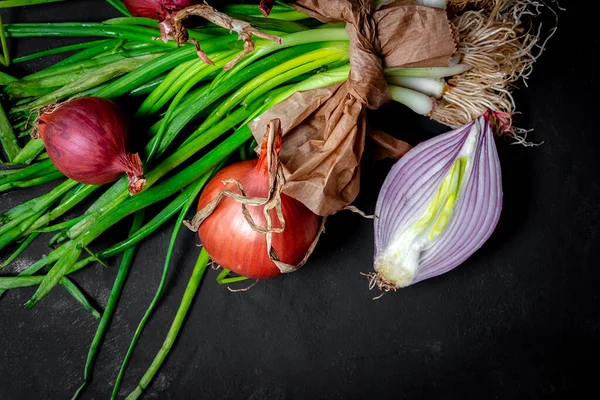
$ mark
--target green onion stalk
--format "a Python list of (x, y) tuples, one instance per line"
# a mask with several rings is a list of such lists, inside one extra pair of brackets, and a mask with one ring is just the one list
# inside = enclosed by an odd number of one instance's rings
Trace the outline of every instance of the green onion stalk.
[(148, 386), (164, 362), (174, 343), (183, 325), (186, 316), (197, 292), (201, 282), (208, 268), (209, 256), (205, 249), (202, 249), (195, 265), (191, 276), (186, 287), (182, 300), (166, 337), (159, 351), (150, 366), (141, 379), (134, 390), (128, 395), (126, 399), (133, 400), (138, 398)]
[[(123, 254), (120, 266), (108, 299), (106, 307), (89, 349), (84, 370), (84, 381), (73, 397), (75, 400), (91, 379), (94, 362), (98, 348), (102, 340), (114, 313), (133, 261), (135, 252), (135, 247), (129, 247)], [(142, 210), (135, 213), (130, 234), (134, 234), (142, 227), (144, 216), (144, 211)]]
[(0, 8), (9, 8), (13, 7), (26, 6), (42, 4), (49, 3), (64, 1), (65, 0), (4, 0), (0, 1)]
[(160, 281), (154, 296), (143, 317), (137, 327), (129, 347), (122, 364), (113, 388), (111, 399), (115, 399), (118, 394), (121, 383), (124, 377), (127, 366), (143, 330), (159, 301), (165, 286), (171, 261), (177, 238), (182, 227), (187, 214), (189, 210), (192, 206), (194, 201), (206, 183), (213, 174), (209, 172), (192, 184), (190, 185), (191, 189), (191, 194), (188, 198), (187, 202), (181, 210), (175, 225), (168, 248)]
[(0, 142), (9, 161), (13, 161), (17, 156), (21, 150), (16, 137), (14, 133), (13, 128), (9, 121), (3, 108), (0, 105)]

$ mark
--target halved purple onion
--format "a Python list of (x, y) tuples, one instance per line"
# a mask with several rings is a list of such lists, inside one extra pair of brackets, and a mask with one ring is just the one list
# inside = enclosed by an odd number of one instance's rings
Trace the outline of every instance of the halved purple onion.
[(492, 233), (499, 219), (502, 206), (502, 186), (500, 165), (491, 126), (487, 114), (462, 127), (419, 144), (396, 163), (388, 175), (381, 190), (376, 207), (375, 232), (375, 251), (373, 283), (386, 290), (401, 288), (447, 272), (458, 266), (482, 246)]

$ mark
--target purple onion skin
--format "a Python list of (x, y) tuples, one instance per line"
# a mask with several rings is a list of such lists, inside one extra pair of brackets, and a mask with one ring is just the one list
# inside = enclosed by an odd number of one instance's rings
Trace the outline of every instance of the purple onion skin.
[(172, 14), (179, 11), (184, 8), (200, 3), (200, 0), (125, 0), (124, 3), (129, 12), (134, 16), (139, 17), (143, 17), (155, 19), (161, 21), (167, 18)]
[(42, 113), (37, 122), (40, 137), (43, 141), (50, 159), (61, 172), (71, 179), (84, 184), (104, 184), (114, 181), (125, 173), (130, 177), (130, 191), (136, 192), (135, 184), (143, 186), (143, 170), (137, 154), (127, 154), (127, 147), (129, 135), (127, 118), (120, 108), (110, 100), (94, 97), (86, 97), (64, 103), (51, 112)]
[[(383, 185), (377, 202), (375, 226), (375, 272), (372, 281), (384, 290), (395, 290), (450, 271), (462, 263), (484, 244), (497, 225), (502, 207), (502, 186), (500, 165), (488, 113), (467, 125), (419, 144), (394, 165)], [(459, 185), (458, 195), (453, 207), (450, 218), (441, 232), (433, 238), (424, 234), (414, 239), (415, 228), (430, 204), (434, 195), (459, 158), (466, 161), (467, 169), (463, 179)]]

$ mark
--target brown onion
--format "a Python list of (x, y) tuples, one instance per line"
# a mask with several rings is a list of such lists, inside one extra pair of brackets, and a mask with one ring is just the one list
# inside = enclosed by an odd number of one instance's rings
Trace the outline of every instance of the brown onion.
[(129, 154), (126, 150), (129, 136), (128, 121), (122, 110), (110, 100), (96, 97), (85, 97), (64, 103), (51, 110), (44, 111), (36, 122), (37, 134), (44, 142), (48, 155), (58, 170), (71, 179), (84, 184), (105, 184), (116, 180), (125, 173), (129, 176), (129, 191), (133, 194), (138, 193), (145, 184), (141, 160), (137, 154)]
[[(240, 202), (224, 195), (214, 210), (200, 225), (198, 231), (201, 242), (214, 261), (223, 267), (241, 275), (251, 278), (269, 278), (278, 276), (283, 272), (272, 260), (268, 251), (266, 234), (256, 231), (249, 223), (243, 214)], [(295, 266), (304, 261), (319, 231), (319, 217), (300, 202), (282, 193), (280, 193), (280, 202), (285, 228), (281, 233), (272, 233), (272, 247), (280, 261), (286, 264)], [(246, 198), (268, 198), (270, 189), (270, 181), (266, 147), (264, 143), (259, 159), (243, 161), (224, 168), (206, 185), (198, 204), (198, 211), (203, 210), (213, 202), (225, 190), (242, 195), (238, 185), (242, 185)], [(264, 211), (265, 205), (259, 206), (246, 206), (254, 222), (261, 227), (267, 227)], [(274, 209), (269, 209), (273, 228), (283, 228)], [(224, 185), (224, 181), (232, 182)]]

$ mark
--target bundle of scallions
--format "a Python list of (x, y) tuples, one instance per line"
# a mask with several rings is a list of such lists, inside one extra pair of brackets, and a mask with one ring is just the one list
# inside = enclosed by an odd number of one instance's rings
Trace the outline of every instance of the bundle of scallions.
[[(210, 177), (232, 157), (247, 156), (254, 143), (247, 123), (266, 110), (297, 92), (318, 88), (345, 81), (349, 74), (348, 37), (343, 26), (322, 24), (284, 4), (275, 5), (268, 20), (261, 15), (256, 5), (229, 5), (224, 11), (282, 39), (282, 44), (264, 40), (255, 40), (256, 49), (226, 72), (222, 67), (242, 53), (242, 42), (225, 30), (208, 25), (188, 30), (191, 37), (201, 42), (203, 51), (216, 63), (210, 66), (198, 58), (194, 46), (156, 40), (159, 34), (156, 20), (129, 16), (121, 1), (110, 0), (125, 16), (95, 23), (13, 23), (0, 26), (5, 64), (31, 61), (45, 56), (71, 52), (76, 53), (49, 67), (19, 79), (0, 71), (3, 99), (0, 111), (0, 137), (6, 162), (0, 170), (0, 193), (56, 181), (56, 185), (46, 193), (6, 210), (0, 216), (0, 250), (13, 250), (0, 266), (5, 268), (44, 233), (55, 233), (49, 243), (55, 249), (14, 276), (0, 276), (0, 296), (7, 290), (33, 286), (38, 288), (26, 305), (31, 308), (59, 284), (101, 321), (89, 354), (84, 381), (89, 382), (95, 352), (114, 310), (132, 261), (134, 246), (178, 214), (156, 295), (139, 325), (114, 388), (113, 397), (117, 395), (125, 368), (141, 332), (162, 293), (177, 236), (192, 204)], [(126, 177), (110, 185), (87, 185), (65, 178), (47, 157), (42, 140), (31, 140), (32, 122), (45, 107), (71, 99), (92, 96), (128, 103), (135, 97), (141, 103), (135, 117), (152, 127), (137, 140), (145, 167), (146, 187), (134, 197), (128, 194)], [(392, 98), (426, 114), (429, 97), (444, 89), (435, 79), (464, 71), (460, 64), (448, 68), (395, 70), (389, 72)], [(120, 269), (104, 313), (96, 310), (69, 277), (71, 273), (123, 253)], [(130, 398), (136, 398), (148, 384), (164, 360), (178, 332), (209, 261), (206, 251), (202, 251), (164, 346)], [(87, 37), (91, 40), (8, 60), (7, 38), (48, 37)], [(128, 239), (93, 253), (88, 246), (111, 227), (131, 215), (133, 221)], [(78, 216), (66, 220), (61, 217), (93, 197), (97, 199)], [(2, 7), (50, 2), (6, 0), (0, 2)], [(144, 209), (159, 202), (161, 209), (152, 216), (144, 215)], [(228, 271), (222, 271), (220, 281), (227, 276)]]

